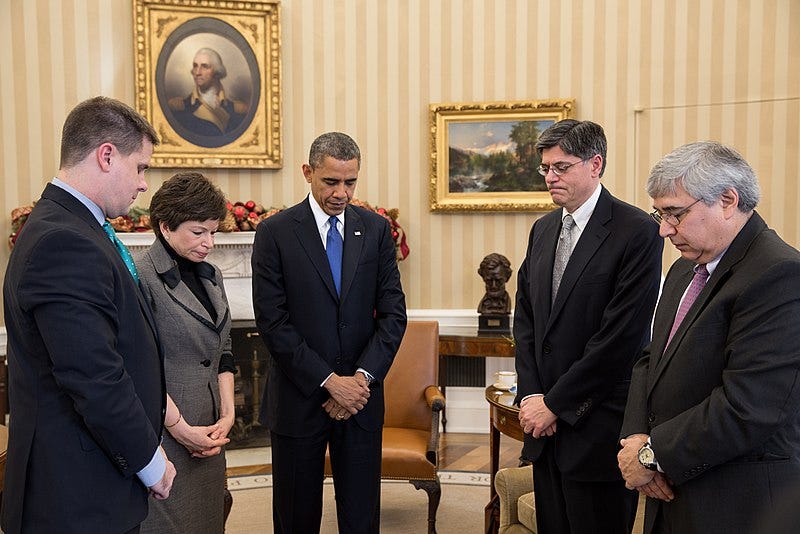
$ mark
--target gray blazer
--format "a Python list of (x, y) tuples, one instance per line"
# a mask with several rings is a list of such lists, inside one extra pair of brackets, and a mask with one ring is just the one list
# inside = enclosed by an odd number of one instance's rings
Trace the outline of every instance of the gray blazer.
[[(159, 239), (150, 248), (137, 262), (143, 291), (152, 309), (163, 342), (167, 391), (178, 407), (184, 419), (192, 426), (208, 426), (219, 420), (220, 402), (218, 374), (221, 355), (231, 352), (231, 319), (219, 269), (207, 263), (200, 264), (201, 280), (216, 311), (217, 318), (214, 322), (205, 308), (181, 279), (176, 262), (171, 257)], [(150, 501), (150, 513), (141, 528), (141, 533), (176, 534), (189, 531), (198, 534), (217, 533), (223, 531), (223, 492), (225, 477), (225, 453), (200, 460), (192, 458), (186, 448), (165, 431), (163, 446), (178, 471), (181, 483), (173, 488), (168, 501)]]
[(161, 241), (157, 239), (148, 251), (136, 262), (145, 296), (153, 311), (165, 349), (165, 372), (168, 392), (188, 423), (192, 425), (210, 425), (219, 418), (219, 405), (218, 369), (221, 354), (231, 352), (231, 318), (220, 271), (216, 266), (206, 263), (210, 273), (213, 268), (213, 280), (203, 278), (203, 284), (217, 313), (216, 322), (212, 322), (211, 316), (186, 285), (180, 281), (177, 264), (165, 249)]

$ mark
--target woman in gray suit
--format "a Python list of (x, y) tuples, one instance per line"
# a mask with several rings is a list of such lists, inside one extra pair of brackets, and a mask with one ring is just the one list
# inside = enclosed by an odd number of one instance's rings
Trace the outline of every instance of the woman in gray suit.
[(231, 319), (220, 270), (204, 260), (214, 245), (214, 235), (227, 212), (224, 194), (199, 172), (181, 172), (168, 179), (153, 196), (150, 206), (151, 223), (157, 238), (151, 247), (137, 262), (142, 288), (153, 311), (164, 351), (167, 397), (166, 430), (163, 445), (179, 473), (169, 499), (162, 501), (151, 499), (149, 516), (142, 525), (141, 533), (222, 533), (224, 528), (223, 505), (226, 466), (223, 448), (229, 441), (227, 435), (234, 422), (234, 364), (230, 339)]

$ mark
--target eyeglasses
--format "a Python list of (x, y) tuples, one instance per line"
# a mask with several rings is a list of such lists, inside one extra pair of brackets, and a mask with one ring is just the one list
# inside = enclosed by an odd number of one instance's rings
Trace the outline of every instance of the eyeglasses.
[(682, 219), (698, 201), (702, 199), (697, 199), (690, 205), (684, 208), (674, 212), (665, 212), (663, 213), (656, 209), (649, 215), (660, 225), (663, 221), (674, 227), (676, 227), (681, 223)]
[(540, 175), (545, 176), (551, 171), (557, 176), (562, 176), (567, 173), (570, 168), (575, 165), (586, 161), (592, 158), (587, 158), (574, 162), (570, 163), (564, 162), (557, 162), (550, 165), (544, 164), (540, 164), (537, 169)]

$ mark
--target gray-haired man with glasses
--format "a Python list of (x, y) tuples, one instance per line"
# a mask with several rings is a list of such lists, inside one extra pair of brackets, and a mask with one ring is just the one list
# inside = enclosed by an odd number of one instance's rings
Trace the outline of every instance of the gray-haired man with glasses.
[(647, 498), (644, 532), (692, 534), (715, 532), (776, 533), (800, 532), (800, 290), (800, 253), (781, 239), (754, 210), (761, 194), (753, 168), (734, 150), (715, 142), (696, 142), (675, 149), (653, 167), (647, 185), (662, 236), (669, 239), (682, 255), (668, 271), (654, 321), (652, 342), (634, 368), (623, 428), (619, 465), (629, 487), (639, 489)]
[(606, 167), (606, 138), (601, 126), (589, 121), (563, 120), (544, 131), (536, 144), (542, 163), (539, 167), (554, 203), (560, 207), (536, 221), (531, 229), (526, 258), (519, 271), (514, 322), (520, 420), (526, 435), (523, 457), (536, 463), (534, 486), (539, 532), (576, 534), (594, 532), (627, 534), (632, 530), (638, 494), (626, 488), (617, 466), (618, 439), (632, 366), (649, 340), (649, 327), (658, 292), (663, 244), (655, 224), (644, 211), (616, 199), (599, 183)]

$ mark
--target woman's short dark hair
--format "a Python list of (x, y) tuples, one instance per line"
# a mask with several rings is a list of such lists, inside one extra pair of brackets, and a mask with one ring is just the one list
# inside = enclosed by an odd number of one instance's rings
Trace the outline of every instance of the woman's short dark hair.
[(154, 232), (157, 236), (161, 237), (160, 223), (164, 222), (171, 231), (176, 230), (179, 225), (187, 221), (197, 221), (201, 222), (214, 219), (221, 221), (226, 217), (227, 211), (225, 196), (222, 191), (200, 172), (181, 172), (174, 175), (162, 184), (158, 191), (153, 195), (150, 205), (150, 212), (151, 224)]

